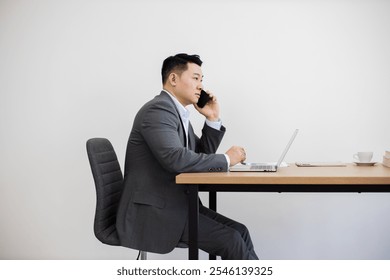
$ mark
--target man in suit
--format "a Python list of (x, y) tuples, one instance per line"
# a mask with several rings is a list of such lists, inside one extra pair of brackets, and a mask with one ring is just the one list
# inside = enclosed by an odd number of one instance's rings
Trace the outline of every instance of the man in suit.
[[(197, 55), (178, 54), (165, 59), (162, 68), (163, 89), (161, 93), (142, 107), (136, 116), (128, 142), (125, 162), (124, 189), (117, 215), (117, 227), (122, 246), (145, 251), (159, 253), (167, 253), (173, 250), (179, 242), (188, 244), (188, 197), (182, 186), (175, 184), (175, 175), (184, 172), (226, 172), (230, 166), (243, 161), (247, 158), (243, 147), (233, 146), (224, 154), (215, 154), (225, 132), (225, 128), (219, 118), (219, 105), (216, 97), (209, 92), (211, 99), (202, 109), (196, 106), (202, 89), (202, 62)], [(199, 235), (198, 240), (199, 248), (209, 253), (221, 256), (222, 259), (257, 259), (248, 230), (245, 226), (200, 205), (199, 210)], [(189, 121), (189, 112), (185, 107), (192, 104), (206, 119), (201, 138), (196, 136)]]

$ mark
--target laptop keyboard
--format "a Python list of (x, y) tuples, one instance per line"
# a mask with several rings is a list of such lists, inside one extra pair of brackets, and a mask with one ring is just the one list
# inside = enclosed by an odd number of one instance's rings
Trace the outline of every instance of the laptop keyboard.
[(255, 165), (250, 167), (252, 168), (250, 169), (257, 170), (263, 170), (261, 169), (268, 170), (272, 170), (273, 168), (273, 166), (267, 165)]

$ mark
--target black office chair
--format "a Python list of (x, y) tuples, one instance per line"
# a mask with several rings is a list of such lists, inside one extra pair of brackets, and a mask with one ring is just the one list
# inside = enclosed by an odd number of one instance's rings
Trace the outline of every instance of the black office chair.
[[(97, 197), (96, 204), (96, 208), (94, 222), (94, 232), (97, 239), (105, 244), (116, 246), (120, 246), (120, 243), (116, 227), (116, 215), (123, 188), (123, 176), (114, 148), (108, 139), (102, 138), (92, 138), (87, 141), (87, 152), (95, 184)], [(140, 250), (137, 259), (146, 260), (147, 256), (146, 252)]]

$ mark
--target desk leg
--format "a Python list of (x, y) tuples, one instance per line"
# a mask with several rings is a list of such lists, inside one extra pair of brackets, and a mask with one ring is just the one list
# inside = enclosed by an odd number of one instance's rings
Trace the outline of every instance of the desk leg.
[(214, 211), (218, 210), (217, 209), (217, 195), (216, 191), (210, 191), (209, 194), (209, 208)]
[(198, 187), (197, 185), (193, 185), (189, 187), (189, 259), (191, 260), (195, 260), (199, 259), (198, 244), (198, 237), (199, 215), (199, 204), (198, 191)]
[[(216, 191), (210, 191), (209, 194), (209, 208), (214, 211), (218, 210), (217, 209), (217, 195)], [(209, 254), (209, 260), (216, 260), (216, 256), (211, 254)]]

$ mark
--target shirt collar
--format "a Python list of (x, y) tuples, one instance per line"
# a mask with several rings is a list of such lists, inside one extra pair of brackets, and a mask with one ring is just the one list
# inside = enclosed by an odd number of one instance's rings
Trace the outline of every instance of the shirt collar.
[(171, 94), (171, 93), (164, 89), (162, 91), (166, 92), (171, 98), (174, 102), (179, 112), (181, 117), (184, 119), (189, 119), (190, 113), (190, 111), (183, 106), (176, 98), (176, 97)]

